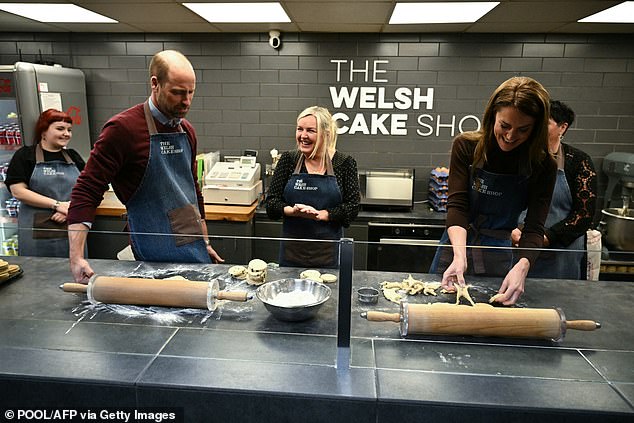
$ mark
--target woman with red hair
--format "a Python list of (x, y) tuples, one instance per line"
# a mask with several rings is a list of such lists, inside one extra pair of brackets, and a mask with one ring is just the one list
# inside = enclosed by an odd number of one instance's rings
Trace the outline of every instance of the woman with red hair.
[(68, 210), (71, 191), (85, 163), (79, 153), (67, 147), (72, 135), (72, 120), (68, 114), (54, 109), (48, 109), (40, 115), (36, 124), (33, 145), (26, 145), (16, 152), (10, 162), (5, 183), (11, 194), (21, 202), (18, 216), (19, 242), (19, 254), (25, 256), (68, 257), (68, 243), (66, 217)]

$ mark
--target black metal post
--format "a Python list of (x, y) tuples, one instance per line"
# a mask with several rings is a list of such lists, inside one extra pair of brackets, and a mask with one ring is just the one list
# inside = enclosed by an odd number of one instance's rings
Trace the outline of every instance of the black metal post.
[(336, 367), (340, 369), (349, 367), (350, 363), (350, 341), (351, 319), (352, 285), (352, 280), (354, 256), (354, 248), (353, 239), (347, 238), (342, 238), (340, 242), (339, 290), (337, 324), (337, 360)]

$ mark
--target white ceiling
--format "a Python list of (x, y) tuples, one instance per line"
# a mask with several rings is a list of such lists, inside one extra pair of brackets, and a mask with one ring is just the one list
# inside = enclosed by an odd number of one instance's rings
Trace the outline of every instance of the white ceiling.
[[(194, 2), (227, 1), (221, 0), (81, 0), (74, 1), (56, 0), (0, 0), (0, 2), (61, 3), (73, 3), (119, 21), (117, 24), (58, 24), (42, 23), (0, 11), (0, 32), (144, 32), (151, 33), (174, 32), (203, 32), (207, 33), (230, 32), (267, 32), (271, 29), (278, 29), (284, 32), (379, 33), (438, 33), (442, 32), (469, 33), (634, 33), (634, 24), (579, 24), (576, 20), (623, 2), (606, 0), (501, 0), (501, 4), (474, 24), (387, 25), (396, 0), (279, 0), (292, 22), (284, 24), (210, 24), (180, 4), (184, 1)], [(243, 0), (252, 2), (274, 0)]]

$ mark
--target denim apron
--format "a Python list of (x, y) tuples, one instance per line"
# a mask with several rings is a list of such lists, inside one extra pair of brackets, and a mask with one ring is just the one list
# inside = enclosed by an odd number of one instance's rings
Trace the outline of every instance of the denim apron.
[[(301, 153), (294, 171), (286, 184), (283, 195), (286, 204), (307, 204), (318, 210), (333, 208), (342, 203), (342, 195), (335, 176), (329, 154), (326, 154), (326, 175), (303, 173), (299, 173), (305, 158)], [(338, 244), (333, 242), (328, 243), (288, 241), (283, 241), (280, 256), (280, 264), (284, 266), (317, 267), (337, 267), (339, 253)], [(339, 223), (318, 221), (302, 218), (285, 216), (283, 222), (283, 238), (339, 240), (343, 235), (343, 228)]]
[[(539, 256), (535, 264), (531, 267), (528, 277), (541, 278), (572, 279), (578, 280), (581, 276), (582, 261), (584, 257), (583, 253), (577, 251), (585, 249), (585, 237), (581, 236), (574, 241), (569, 245), (564, 245), (560, 243), (551, 243), (549, 248), (558, 249), (576, 250), (575, 252), (555, 251), (542, 251)], [(550, 227), (564, 219), (569, 215), (572, 208), (572, 195), (565, 174), (562, 152), (562, 148), (560, 145), (557, 176), (550, 207), (548, 215), (545, 223), (545, 227)]]
[[(19, 254), (25, 256), (68, 257), (69, 251), (67, 223), (56, 223), (49, 219), (55, 213), (49, 209), (33, 207), (21, 202), (18, 217), (19, 239)], [(43, 151), (39, 142), (35, 147), (36, 164), (30, 178), (29, 189), (40, 194), (63, 202), (69, 201), (72, 189), (80, 173), (78, 169), (66, 151), (61, 151), (65, 161), (60, 160), (45, 162)]]
[[(511, 247), (511, 232), (517, 225), (519, 215), (527, 207), (528, 191), (528, 185), (530, 169), (523, 165), (518, 175), (498, 174), (482, 170), (482, 163), (478, 163), (471, 173), (471, 184), (469, 192), (470, 210), (470, 226), (467, 233), (467, 245), (475, 248), (467, 248), (468, 274), (495, 276), (504, 276), (509, 271), (513, 264), (513, 254), (509, 248), (496, 249), (478, 248), (476, 246), (501, 247)], [(443, 273), (453, 260), (453, 252), (451, 247), (438, 247), (430, 269), (430, 273)], [(440, 245), (450, 245), (448, 234), (446, 229), (439, 241)]]
[(150, 151), (146, 170), (141, 183), (126, 205), (130, 230), (131, 246), (136, 259), (146, 261), (211, 263), (211, 259), (202, 236), (202, 219), (199, 211), (193, 176), (191, 170), (192, 151), (186, 133), (179, 126), (179, 132), (169, 133), (158, 133), (147, 101), (144, 105), (144, 112), (150, 136)]

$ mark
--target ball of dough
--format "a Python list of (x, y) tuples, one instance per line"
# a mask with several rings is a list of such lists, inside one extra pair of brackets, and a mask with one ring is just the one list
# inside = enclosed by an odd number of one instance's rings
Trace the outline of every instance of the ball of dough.
[(328, 273), (323, 273), (325, 274), (321, 274), (321, 278), (323, 282), (328, 283), (332, 283), (336, 282), (338, 278), (337, 277), (336, 275)]
[(247, 275), (247, 271), (246, 267), (239, 265), (235, 265), (237, 266), (233, 266), (228, 269), (228, 273), (233, 277), (240, 279), (245, 279)]
[(304, 271), (300, 273), (300, 278), (303, 279), (308, 279), (317, 281), (321, 282), (321, 273), (318, 271), (313, 269), (309, 269)]

